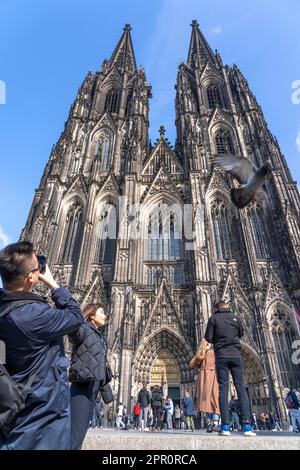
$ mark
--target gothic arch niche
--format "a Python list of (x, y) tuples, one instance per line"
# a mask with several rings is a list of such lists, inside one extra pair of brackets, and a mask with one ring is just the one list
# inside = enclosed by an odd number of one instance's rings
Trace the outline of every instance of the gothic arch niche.
[(235, 259), (235, 236), (232, 232), (232, 215), (229, 209), (229, 205), (226, 199), (217, 193), (215, 193), (210, 199), (208, 207), (210, 212), (209, 217), (211, 221), (214, 245), (214, 250), (216, 258), (218, 261), (230, 259)]
[(218, 122), (213, 125), (210, 131), (213, 151), (215, 155), (220, 154), (233, 154), (238, 153), (238, 146), (235, 131), (231, 126), (231, 125), (224, 121), (225, 122)]
[(102, 267), (102, 273), (105, 279), (109, 282), (112, 278), (116, 251), (116, 242), (118, 230), (118, 207), (117, 198), (110, 196), (102, 198), (99, 202), (96, 202), (95, 221), (96, 221), (94, 229), (92, 255), (91, 262), (97, 266), (100, 264)]
[(213, 110), (217, 107), (223, 108), (223, 98), (221, 90), (221, 88), (218, 82), (212, 81), (207, 85), (206, 90), (206, 102), (209, 108), (209, 109)]
[(110, 163), (112, 153), (113, 141), (113, 135), (112, 131), (108, 128), (103, 128), (93, 137), (92, 152), (93, 160), (98, 159), (100, 162), (100, 171), (108, 171)]
[[(78, 192), (67, 197), (62, 203), (62, 207), (58, 219), (59, 232), (57, 236), (57, 245), (55, 248), (55, 253), (58, 254), (58, 260), (65, 263), (70, 262), (73, 254), (75, 257), (74, 246), (76, 245), (78, 253), (79, 249), (78, 243), (82, 234), (82, 221), (84, 220), (85, 206), (85, 201)], [(70, 245), (68, 250), (68, 244)]]
[(261, 413), (269, 410), (269, 394), (267, 382), (265, 377), (263, 365), (257, 353), (248, 345), (244, 343), (241, 343), (241, 347), (244, 369), (244, 378), (249, 398), (250, 399), (251, 411), (255, 413), (258, 420)]
[(103, 86), (102, 91), (98, 97), (95, 108), (98, 113), (104, 114), (106, 110), (113, 113), (118, 112), (120, 102), (122, 86), (122, 80), (121, 76), (115, 76), (113, 77), (108, 77), (102, 85)]
[(293, 346), (293, 342), (298, 339), (298, 336), (292, 311), (290, 306), (283, 301), (279, 302), (274, 302), (269, 308), (267, 316), (272, 338), (273, 347), (275, 352), (281, 384), (284, 388), (299, 387), (300, 381), (299, 365), (292, 364), (292, 355), (294, 351)]
[[(163, 329), (150, 336), (140, 347), (137, 351), (134, 361), (133, 388), (136, 388), (138, 383), (146, 383), (151, 384), (152, 372), (158, 358), (161, 362), (165, 361), (166, 363), (169, 361), (173, 368), (170, 377), (180, 379), (180, 381), (169, 385), (179, 386), (182, 397), (183, 386), (187, 385), (188, 390), (192, 388), (194, 383), (194, 375), (193, 371), (189, 369), (189, 364), (192, 354), (187, 345), (183, 342), (181, 338), (168, 329)], [(164, 366), (161, 364), (162, 377), (164, 377)], [(164, 385), (160, 382), (153, 385)], [(159, 375), (157, 370), (157, 376)], [(167, 378), (168, 380), (168, 371)]]
[(256, 201), (250, 203), (246, 210), (247, 212), (247, 218), (251, 233), (254, 247), (254, 251), (257, 259), (261, 260), (270, 258), (270, 239), (267, 227), (267, 220), (268, 222), (267, 214), (265, 209), (266, 207), (265, 203), (261, 204)]

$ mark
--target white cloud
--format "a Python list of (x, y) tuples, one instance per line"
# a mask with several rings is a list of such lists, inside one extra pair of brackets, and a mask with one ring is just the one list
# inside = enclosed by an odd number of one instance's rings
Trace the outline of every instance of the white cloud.
[(296, 142), (299, 153), (300, 151), (300, 132), (299, 130), (296, 140)]
[(222, 32), (222, 28), (221, 26), (217, 26), (215, 27), (211, 30), (211, 34), (216, 35), (220, 35)]
[(10, 243), (10, 239), (9, 238), (6, 234), (1, 226), (0, 227), (0, 248), (5, 246)]

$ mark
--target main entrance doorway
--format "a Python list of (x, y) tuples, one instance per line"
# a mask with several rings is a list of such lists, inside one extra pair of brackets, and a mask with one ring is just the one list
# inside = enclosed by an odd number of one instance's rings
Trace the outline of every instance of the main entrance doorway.
[(173, 401), (174, 405), (179, 404), (180, 406), (181, 392), (181, 377), (180, 370), (176, 361), (172, 355), (167, 351), (162, 351), (156, 358), (153, 363), (151, 368), (150, 379), (150, 385), (152, 389), (156, 385), (161, 387), (163, 393), (163, 397), (169, 396)]

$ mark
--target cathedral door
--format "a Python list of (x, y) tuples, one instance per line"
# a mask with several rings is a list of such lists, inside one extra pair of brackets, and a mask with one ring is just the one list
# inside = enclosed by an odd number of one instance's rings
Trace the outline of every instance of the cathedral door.
[(162, 387), (163, 397), (170, 396), (175, 404), (180, 404), (181, 388), (181, 376), (179, 367), (176, 361), (172, 355), (167, 351), (162, 351), (156, 358), (153, 363), (151, 368), (150, 381), (150, 385), (152, 389), (156, 385)]

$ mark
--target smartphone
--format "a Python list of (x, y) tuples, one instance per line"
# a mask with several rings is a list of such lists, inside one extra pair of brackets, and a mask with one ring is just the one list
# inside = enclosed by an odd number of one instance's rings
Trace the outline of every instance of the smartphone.
[(42, 274), (44, 274), (46, 270), (47, 259), (46, 258), (44, 255), (39, 255), (37, 256), (39, 267), (39, 272)]

